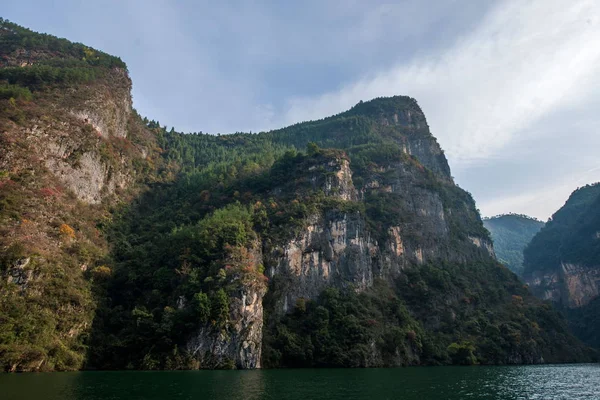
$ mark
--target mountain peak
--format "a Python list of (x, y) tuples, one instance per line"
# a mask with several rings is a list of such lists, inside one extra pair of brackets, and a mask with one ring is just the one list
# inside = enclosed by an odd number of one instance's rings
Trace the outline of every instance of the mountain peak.
[(417, 129), (429, 129), (423, 112), (415, 99), (408, 96), (397, 95), (390, 97), (379, 97), (365, 102), (361, 101), (341, 115), (348, 116), (356, 115), (359, 116), (364, 116), (376, 119), (384, 125), (400, 125), (408, 128)]

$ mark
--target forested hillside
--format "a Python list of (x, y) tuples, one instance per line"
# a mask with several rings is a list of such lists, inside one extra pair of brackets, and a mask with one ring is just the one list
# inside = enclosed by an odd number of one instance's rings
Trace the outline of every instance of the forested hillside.
[(521, 276), (523, 272), (523, 254), (524, 250), (534, 236), (545, 224), (537, 219), (523, 215), (513, 214), (506, 214), (483, 219), (484, 225), (490, 232), (494, 245), (495, 252), (498, 260), (516, 274)]
[(0, 138), (4, 151), (0, 155), (0, 365), (7, 371), (71, 370), (83, 368), (137, 369), (240, 368), (310, 366), (363, 367), (431, 364), (490, 364), (589, 361), (593, 355), (567, 331), (564, 321), (552, 308), (534, 298), (517, 278), (494, 259), (492, 245), (470, 194), (454, 185), (444, 153), (431, 133), (417, 101), (404, 95), (363, 102), (336, 116), (257, 134), (238, 133), (229, 135), (184, 134), (142, 117), (131, 107), (131, 81), (121, 60), (82, 45), (30, 31), (6, 21), (0, 21), (1, 93)]
[(551, 300), (564, 310), (575, 333), (588, 343), (600, 348), (600, 341), (597, 331), (600, 321), (600, 304), (598, 300), (600, 296), (600, 184), (597, 183), (580, 188), (573, 192), (563, 207), (557, 211), (546, 225), (533, 239), (525, 251), (525, 277), (536, 294), (542, 298)]

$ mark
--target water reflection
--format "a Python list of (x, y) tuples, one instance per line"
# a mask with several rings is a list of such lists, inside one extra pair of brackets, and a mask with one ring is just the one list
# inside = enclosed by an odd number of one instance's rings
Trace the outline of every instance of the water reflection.
[(323, 399), (344, 400), (366, 399), (373, 400), (397, 399), (412, 400), (441, 399), (509, 399), (600, 399), (600, 365), (566, 365), (499, 367), (454, 367), (344, 370), (340, 369), (328, 369), (241, 371), (104, 372), (0, 375), (0, 399), (5, 400), (59, 400), (184, 399), (249, 400), (270, 399), (293, 400)]

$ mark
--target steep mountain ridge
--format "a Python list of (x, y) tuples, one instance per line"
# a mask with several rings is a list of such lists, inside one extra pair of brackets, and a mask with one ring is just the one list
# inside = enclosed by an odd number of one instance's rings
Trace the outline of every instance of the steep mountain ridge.
[(110, 218), (110, 205), (127, 198), (152, 167), (147, 155), (154, 153), (154, 139), (131, 109), (131, 83), (124, 64), (118, 59), (89, 48), (47, 35), (40, 35), (5, 21), (0, 21), (0, 126), (0, 237), (2, 282), (0, 286), (0, 360), (5, 370), (80, 369), (85, 357), (85, 344), (95, 310), (95, 300), (92, 293), (92, 280), (111, 270), (100, 262), (110, 247), (98, 227)]
[(600, 201), (600, 184), (595, 184), (576, 189), (562, 208), (555, 213), (547, 224), (533, 239), (525, 251), (525, 277), (535, 291), (539, 296), (570, 307), (577, 307), (585, 305), (600, 293), (600, 276), (596, 276), (600, 257), (597, 235), (597, 230), (600, 225), (600, 219), (597, 212)]
[(208, 135), (179, 133), (142, 118), (131, 108), (130, 81), (122, 61), (86, 46), (35, 33), (1, 20), (0, 107), (0, 133), (4, 151), (0, 156), (0, 220), (1, 238), (0, 362), (6, 371), (98, 369), (250, 368), (288, 366), (384, 366), (417, 364), (530, 363), (587, 360), (590, 354), (567, 332), (563, 321), (552, 309), (536, 300), (510, 272), (495, 261), (492, 244), (470, 195), (453, 183), (444, 153), (430, 132), (423, 113), (415, 100), (401, 95), (362, 103), (336, 116), (259, 134)]
[(599, 312), (600, 279), (600, 184), (596, 183), (575, 190), (562, 208), (555, 213), (547, 224), (533, 239), (525, 251), (525, 278), (534, 293), (539, 297), (553, 302), (563, 309), (576, 333), (584, 340), (596, 347), (600, 347), (600, 341), (596, 332)]

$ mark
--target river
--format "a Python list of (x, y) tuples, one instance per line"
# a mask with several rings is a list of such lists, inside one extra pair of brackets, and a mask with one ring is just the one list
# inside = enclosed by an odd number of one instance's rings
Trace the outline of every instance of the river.
[(324, 399), (341, 400), (367, 399), (372, 400), (399, 399), (405, 400), (449, 399), (600, 399), (600, 364), (581, 364), (575, 365), (512, 366), (490, 367), (422, 367), (387, 369), (306, 369), (231, 371), (180, 371), (146, 372), (139, 371), (7, 374), (0, 374), (0, 400), (119, 400), (154, 399), (177, 400), (182, 399), (251, 400), (255, 399), (300, 400)]

